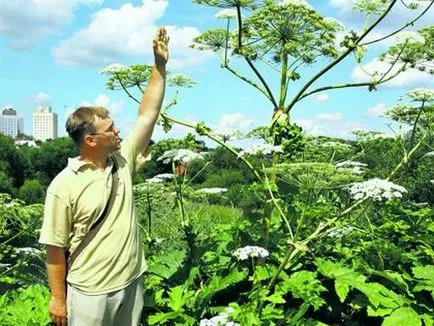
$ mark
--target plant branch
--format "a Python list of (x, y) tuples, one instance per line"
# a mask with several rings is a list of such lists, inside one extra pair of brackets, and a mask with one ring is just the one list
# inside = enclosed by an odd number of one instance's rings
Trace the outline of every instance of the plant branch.
[(285, 109), (288, 113), (292, 108), (299, 100), (304, 93), (314, 82), (325, 74), (345, 58), (356, 48), (363, 38), (371, 32), (387, 15), (393, 7), (398, 0), (393, 0), (383, 14), (354, 42), (354, 46), (350, 47), (345, 51), (336, 59), (324, 68), (314, 76), (311, 80), (306, 83), (294, 98), (291, 102)]
[(430, 4), (423, 10), (421, 14), (411, 21), (407, 23), (402, 27), (395, 31), (385, 36), (378, 39), (361, 44), (361, 46), (364, 46), (379, 42), (392, 36), (398, 33), (403, 30), (409, 26), (413, 26), (415, 22), (421, 18), (430, 8), (434, 3), (434, 1), (432, 0)]

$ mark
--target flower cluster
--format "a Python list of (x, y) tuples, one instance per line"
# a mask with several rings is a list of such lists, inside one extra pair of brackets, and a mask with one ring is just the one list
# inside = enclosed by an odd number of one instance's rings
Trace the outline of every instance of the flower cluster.
[(259, 257), (264, 258), (268, 256), (269, 254), (268, 250), (265, 249), (261, 247), (255, 246), (245, 246), (245, 247), (237, 249), (233, 254), (234, 256), (240, 260), (246, 260), (250, 257)]
[(160, 183), (164, 182), (164, 180), (156, 177), (151, 178), (144, 180), (148, 183)]
[(211, 318), (212, 319), (204, 319), (200, 321), (199, 326), (238, 326), (240, 325), (236, 323), (229, 320), (229, 314), (233, 312), (235, 310), (231, 307), (227, 307), (225, 311), (216, 316)]
[(174, 74), (170, 75), (167, 79), (167, 83), (169, 86), (176, 87), (182, 87), (189, 88), (193, 87), (196, 83), (193, 79), (183, 74), (177, 73), (179, 74)]
[(382, 201), (383, 199), (398, 198), (402, 198), (402, 194), (407, 192), (405, 188), (383, 179), (374, 178), (370, 180), (358, 183), (354, 183), (353, 185), (349, 187), (350, 193), (355, 200), (358, 200), (366, 198), (371, 198), (376, 201)]
[(350, 226), (346, 226), (334, 230), (328, 233), (327, 236), (330, 237), (341, 238), (345, 235), (353, 231), (354, 229), (355, 228)]
[(323, 147), (330, 147), (338, 149), (346, 150), (348, 149), (352, 149), (352, 146), (348, 144), (343, 143), (334, 141), (328, 141), (330, 142), (326, 142), (318, 144), (318, 146)]
[(237, 19), (237, 11), (232, 9), (223, 9), (218, 12), (218, 13), (214, 15), (214, 18), (219, 19)]
[(105, 74), (109, 75), (118, 73), (125, 72), (129, 70), (129, 67), (116, 63), (114, 63), (100, 70), (100, 74)]
[(353, 8), (361, 12), (368, 14), (380, 14), (385, 10), (386, 6), (386, 2), (381, 0), (356, 0), (354, 3)]
[(311, 10), (313, 10), (313, 7), (309, 4), (308, 4), (306, 0), (283, 0), (278, 4), (284, 6), (284, 5), (301, 6), (305, 7)]
[(416, 32), (412, 31), (405, 31), (398, 33), (396, 36), (396, 40), (398, 44), (402, 44), (405, 43), (409, 45), (410, 44), (425, 44), (425, 39), (423, 36)]
[(30, 247), (24, 247), (22, 248), (16, 248), (16, 252), (19, 253), (30, 255), (37, 256), (43, 253), (42, 252), (42, 251), (38, 249)]
[(214, 187), (216, 188), (203, 188), (196, 191), (199, 192), (209, 194), (218, 194), (223, 193), (228, 191), (228, 189), (226, 188), (220, 188)]
[(174, 178), (173, 174), (167, 173), (163, 173), (161, 174), (155, 175), (154, 178), (162, 179), (163, 180), (172, 180)]
[(162, 156), (157, 159), (159, 161), (163, 161), (164, 164), (167, 164), (171, 162), (175, 162), (183, 164), (187, 164), (193, 160), (196, 159), (204, 159), (201, 155), (190, 150), (184, 149), (173, 149), (175, 150), (170, 150), (165, 152)]
[(406, 93), (413, 101), (420, 102), (433, 102), (434, 100), (434, 89), (422, 88), (418, 88), (413, 90)]
[(283, 153), (283, 149), (279, 146), (275, 146), (268, 144), (258, 144), (244, 150), (240, 152), (240, 156), (251, 155), (256, 155), (261, 154), (265, 155), (273, 153)]
[(337, 30), (343, 30), (345, 29), (345, 25), (343, 23), (336, 19), (332, 17), (325, 17), (324, 19), (324, 23), (325, 23), (330, 26), (331, 26)]
[(352, 169), (352, 173), (359, 175), (363, 173), (362, 167), (367, 167), (367, 164), (362, 163), (353, 161), (345, 161), (343, 162), (337, 163), (336, 166), (339, 169), (344, 168), (348, 168)]
[(366, 167), (367, 165), (367, 164), (359, 162), (353, 161), (345, 161), (343, 162), (337, 163), (336, 166), (338, 168), (343, 168), (360, 167)]

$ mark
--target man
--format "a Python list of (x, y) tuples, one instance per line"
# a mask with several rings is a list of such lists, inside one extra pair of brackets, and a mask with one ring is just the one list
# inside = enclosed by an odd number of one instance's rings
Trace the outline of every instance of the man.
[[(67, 132), (80, 148), (80, 156), (69, 160), (67, 167), (57, 175), (48, 188), (45, 206), (43, 225), (39, 242), (47, 245), (47, 269), (51, 295), (49, 306), (49, 314), (56, 325), (71, 325), (86, 326), (135, 325), (139, 323), (143, 303), (142, 290), (143, 282), (142, 275), (146, 266), (138, 230), (132, 191), (132, 176), (139, 161), (146, 151), (162, 104), (165, 88), (165, 68), (168, 58), (168, 38), (165, 28), (159, 28), (153, 42), (155, 64), (146, 90), (140, 103), (138, 117), (131, 132), (125, 141), (121, 142), (118, 131), (105, 108), (99, 107), (81, 107), (71, 114), (66, 124)], [(98, 232), (84, 248), (68, 269), (65, 251), (73, 253), (93, 224), (102, 214), (107, 216)], [(114, 198), (107, 215), (102, 213), (110, 197)], [(114, 195), (110, 195), (116, 170), (117, 179)]]

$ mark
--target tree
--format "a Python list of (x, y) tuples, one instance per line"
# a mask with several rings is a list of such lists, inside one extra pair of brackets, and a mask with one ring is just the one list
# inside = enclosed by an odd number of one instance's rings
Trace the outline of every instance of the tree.
[(30, 204), (43, 203), (45, 197), (46, 187), (43, 186), (39, 180), (26, 180), (19, 190), (19, 198), (26, 202), (28, 204)]

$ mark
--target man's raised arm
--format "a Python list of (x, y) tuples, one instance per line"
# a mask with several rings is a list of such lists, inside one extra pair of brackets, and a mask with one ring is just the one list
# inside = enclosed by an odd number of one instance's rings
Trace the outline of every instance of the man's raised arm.
[(166, 65), (169, 56), (168, 51), (168, 46), (169, 38), (166, 30), (164, 27), (160, 27), (157, 31), (156, 35), (153, 41), (153, 48), (155, 63), (147, 88), (143, 95), (139, 108), (138, 117), (134, 126), (134, 131), (137, 153), (142, 152), (148, 147), (156, 121), (157, 121), (163, 100), (165, 91), (165, 85)]

